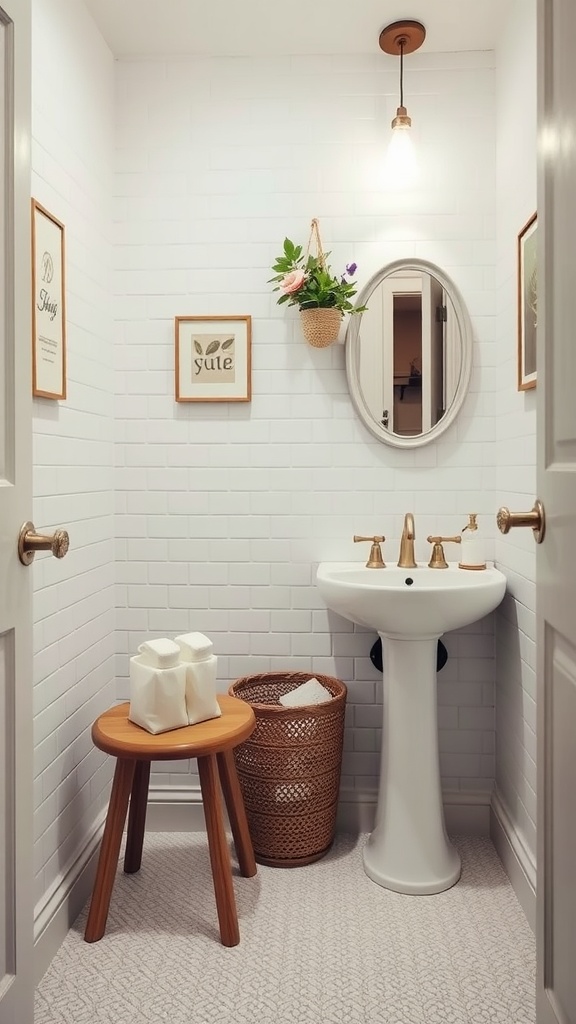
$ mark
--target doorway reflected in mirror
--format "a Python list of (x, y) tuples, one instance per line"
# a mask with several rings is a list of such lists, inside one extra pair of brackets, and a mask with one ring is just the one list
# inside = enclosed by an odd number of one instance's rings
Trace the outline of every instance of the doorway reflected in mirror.
[(467, 312), (455, 286), (440, 269), (424, 261), (396, 261), (374, 276), (363, 293), (364, 301), (369, 307), (357, 320), (347, 337), (347, 369), (350, 392), (357, 410), (368, 429), (380, 439), (397, 446), (414, 446), (427, 443), (449, 425), (461, 405), (467, 389), (471, 366), (472, 332)]

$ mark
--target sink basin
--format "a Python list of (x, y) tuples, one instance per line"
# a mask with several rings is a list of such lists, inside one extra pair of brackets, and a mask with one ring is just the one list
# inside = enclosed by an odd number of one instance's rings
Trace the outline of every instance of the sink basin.
[(320, 563), (317, 573), (317, 586), (327, 606), (353, 622), (373, 629), (390, 637), (430, 638), (475, 622), (494, 610), (503, 599), (506, 583), (505, 575), (495, 568), (478, 571), (459, 569), (456, 563), (449, 565), (448, 569), (431, 569), (423, 563), (412, 569), (405, 569), (394, 566), (381, 569), (369, 569), (356, 562)]
[(358, 563), (320, 563), (317, 573), (317, 586), (328, 607), (355, 623), (377, 630), (383, 640), (383, 718), (380, 777), (375, 827), (363, 850), (364, 870), (373, 881), (394, 891), (416, 895), (442, 892), (459, 881), (461, 868), (460, 857), (446, 835), (439, 761), (437, 723), (436, 664), (438, 636), (471, 623), (493, 611), (505, 595), (506, 577), (493, 567), (480, 571), (461, 570), (455, 562), (446, 569), (431, 569), (424, 563), (411, 570), (394, 566), (371, 570)]

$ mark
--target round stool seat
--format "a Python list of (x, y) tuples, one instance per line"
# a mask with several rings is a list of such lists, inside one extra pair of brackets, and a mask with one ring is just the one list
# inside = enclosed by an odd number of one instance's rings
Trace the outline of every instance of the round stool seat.
[(92, 728), (92, 740), (98, 748), (114, 756), (142, 760), (170, 760), (201, 757), (235, 747), (249, 736), (255, 727), (255, 717), (252, 707), (245, 702), (227, 695), (218, 695), (222, 716), (205, 722), (164, 732), (154, 735), (128, 720), (128, 702), (110, 708), (97, 719)]

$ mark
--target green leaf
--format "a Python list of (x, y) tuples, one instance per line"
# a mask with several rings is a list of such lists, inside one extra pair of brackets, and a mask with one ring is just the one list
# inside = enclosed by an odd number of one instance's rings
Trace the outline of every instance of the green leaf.
[(233, 344), (234, 342), (234, 337), (231, 337), (222, 343), (222, 349), (225, 350), (229, 349)]
[(198, 355), (203, 355), (203, 351), (201, 346), (197, 339), (194, 339), (194, 346), (195, 350)]
[(210, 355), (216, 352), (220, 347), (220, 342), (216, 340), (212, 340), (214, 341), (210, 342), (206, 350), (206, 355)]

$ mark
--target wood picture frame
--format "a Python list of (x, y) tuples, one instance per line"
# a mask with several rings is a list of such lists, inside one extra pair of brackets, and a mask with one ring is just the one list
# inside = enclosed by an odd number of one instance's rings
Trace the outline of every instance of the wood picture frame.
[(251, 400), (251, 316), (243, 315), (227, 316), (175, 316), (175, 401), (180, 402), (246, 402)]
[(536, 359), (537, 315), (537, 213), (534, 213), (519, 233), (517, 247), (518, 301), (518, 369), (517, 390), (523, 391), (535, 388), (537, 380)]
[(32, 340), (33, 395), (56, 400), (66, 399), (66, 323), (65, 300), (65, 225), (33, 198), (31, 216), (32, 230)]

